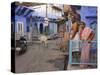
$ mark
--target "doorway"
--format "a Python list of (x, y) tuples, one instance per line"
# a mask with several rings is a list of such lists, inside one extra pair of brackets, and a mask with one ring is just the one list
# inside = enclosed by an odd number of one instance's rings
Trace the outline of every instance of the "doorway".
[(40, 34), (43, 34), (43, 23), (40, 23), (40, 27), (39, 28)]

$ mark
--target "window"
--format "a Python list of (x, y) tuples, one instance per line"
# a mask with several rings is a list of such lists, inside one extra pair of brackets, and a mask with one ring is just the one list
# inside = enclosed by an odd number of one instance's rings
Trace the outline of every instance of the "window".
[(24, 31), (23, 22), (17, 22), (17, 33), (23, 33)]

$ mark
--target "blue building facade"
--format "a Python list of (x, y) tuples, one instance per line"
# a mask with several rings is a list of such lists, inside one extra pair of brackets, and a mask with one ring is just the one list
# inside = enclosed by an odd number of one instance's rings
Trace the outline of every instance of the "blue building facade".
[[(21, 6), (15, 5), (15, 7), (11, 9), (13, 10), (11, 11), (15, 11), (15, 13), (12, 17), (11, 20), (12, 18), (12, 24), (13, 24), (15, 28), (15, 32), (16, 34), (18, 30), (19, 31), (21, 27), (22, 29), (23, 35), (26, 35), (29, 31), (30, 33), (30, 16), (32, 16), (32, 26), (33, 32), (36, 31), (34, 32), (40, 33), (44, 32), (44, 26), (45, 22), (44, 18), (46, 17), (46, 8), (44, 6), (42, 7), (41, 5), (41, 9), (40, 8), (35, 10), (35, 9), (30, 8), (32, 7)], [(97, 7), (87, 6), (81, 6), (81, 8), (77, 10), (81, 16), (81, 20), (85, 22), (87, 26), (91, 27), (94, 31), (96, 33), (97, 33), (96, 29), (97, 31)], [(60, 17), (62, 17), (62, 13), (61, 13), (63, 9), (62, 8), (59, 12), (58, 10), (60, 9), (56, 7), (56, 10), (55, 7), (53, 9), (52, 6), (49, 5), (47, 11), (48, 11), (47, 14), (48, 20), (49, 18), (48, 25), (48, 33), (50, 34), (57, 33), (57, 27), (58, 27), (56, 23), (55, 22), (57, 19), (59, 14)], [(19, 21), (19, 25), (21, 22), (21, 26), (22, 24), (24, 25), (20, 27), (20, 26), (17, 26), (17, 25)], [(97, 36), (97, 34), (95, 34), (95, 39)], [(42, 8), (45, 9), (45, 10), (42, 10)], [(54, 12), (52, 11), (57, 10)], [(41, 11), (39, 11), (40, 9)], [(14, 22), (16, 23), (13, 23)], [(19, 30), (18, 29), (19, 27)]]
[(30, 21), (27, 20), (27, 18), (28, 18), (32, 15), (32, 11), (33, 13), (34, 11), (24, 6), (21, 6), (15, 5), (11, 8), (12, 14), (11, 18), (12, 24), (12, 30), (15, 34), (16, 39), (17, 41), (20, 37), (21, 36), (25, 36), (23, 35), (27, 36), (27, 32), (29, 32), (29, 28), (28, 28), (30, 25)]
[(95, 35), (94, 40), (97, 40), (97, 7), (93, 6), (82, 6), (80, 10), (79, 11), (79, 12), (81, 16), (81, 20), (85, 22), (88, 27), (92, 28), (93, 32), (94, 30)]
[(97, 21), (97, 7), (87, 6), (82, 6), (80, 12), (82, 22), (83, 21), (85, 21), (86, 25), (89, 26), (90, 26), (93, 21)]

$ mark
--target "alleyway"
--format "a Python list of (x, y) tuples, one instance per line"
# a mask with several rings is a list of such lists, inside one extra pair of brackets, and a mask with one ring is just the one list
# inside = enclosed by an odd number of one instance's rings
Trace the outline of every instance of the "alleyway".
[(49, 41), (48, 42), (48, 47), (44, 47), (39, 41), (34, 41), (32, 45), (27, 47), (29, 48), (28, 49), (26, 53), (22, 55), (18, 56), (16, 56), (16, 72), (20, 73), (21, 72), (33, 72), (48, 71), (56, 71), (63, 70), (64, 64), (64, 55), (63, 55), (64, 53), (58, 49), (57, 48), (56, 44), (56, 40), (51, 40)]

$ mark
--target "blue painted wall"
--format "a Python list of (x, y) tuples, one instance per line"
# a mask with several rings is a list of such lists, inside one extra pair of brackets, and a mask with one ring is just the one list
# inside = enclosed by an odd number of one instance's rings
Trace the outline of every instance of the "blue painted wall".
[(81, 16), (81, 20), (85, 22), (87, 26), (89, 26), (91, 22), (96, 21), (98, 20), (95, 18), (86, 18), (86, 16), (97, 16), (97, 8), (96, 7), (88, 6), (82, 6), (80, 11), (79, 12)]

